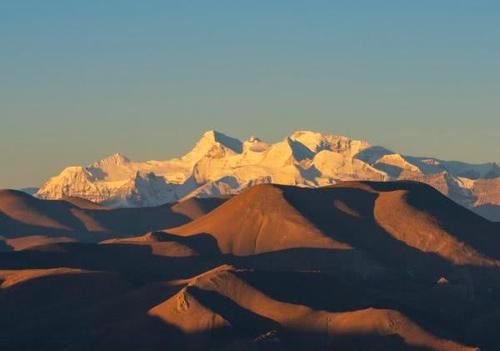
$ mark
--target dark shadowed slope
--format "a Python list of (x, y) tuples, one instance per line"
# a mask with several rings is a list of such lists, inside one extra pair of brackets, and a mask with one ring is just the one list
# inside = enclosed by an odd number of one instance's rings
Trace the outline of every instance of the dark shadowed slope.
[(386, 262), (417, 264), (421, 266), (440, 264), (487, 266), (497, 266), (500, 255), (500, 234), (496, 225), (458, 205), (427, 185), (413, 182), (374, 183), (348, 182), (330, 187), (315, 189), (273, 185), (258, 185), (235, 197), (208, 214), (180, 227), (169, 229), (170, 233), (186, 236), (205, 233), (215, 237), (222, 252), (238, 255), (246, 255), (300, 247), (305, 248), (319, 247), (323, 248), (358, 249)]
[[(0, 227), (5, 250), (14, 242), (31, 241), (36, 234), (55, 242), (18, 251), (0, 252), (0, 350), (7, 350), (196, 350), (446, 350), (473, 350), (463, 345), (477, 346), (486, 351), (498, 349), (498, 311), (500, 307), (499, 226), (482, 218), (459, 206), (428, 186), (411, 182), (383, 183), (352, 182), (319, 189), (269, 185), (256, 186), (220, 204), (197, 199), (183, 204), (139, 209), (110, 210), (85, 203), (82, 208), (66, 201), (43, 201), (13, 192), (2, 192), (0, 198)], [(68, 240), (108, 239), (95, 243), (60, 243), (61, 236)], [(149, 228), (167, 226), (179, 219), (182, 224), (193, 218), (191, 222), (163, 231)]]
[(497, 227), (492, 223), (453, 202), (431, 187), (418, 182), (392, 182), (388, 183), (366, 182), (345, 182), (331, 187), (319, 189), (303, 189), (288, 187), (283, 188), (286, 197), (295, 208), (319, 227), (336, 237), (360, 249), (368, 249), (381, 257), (390, 258), (391, 252), (423, 257), (420, 253), (426, 253), (446, 262), (458, 265), (475, 265), (496, 266), (500, 257), (500, 236)]
[(105, 206), (106, 205), (96, 203), (89, 200), (77, 197), (63, 197), (62, 201), (63, 200), (72, 204), (77, 207), (78, 207), (82, 209), (89, 209), (93, 210), (98, 209), (109, 209), (109, 207)]
[(442, 339), (425, 330), (396, 310), (370, 308), (347, 312), (331, 312), (316, 310), (306, 306), (278, 301), (263, 293), (242, 279), (232, 267), (222, 266), (194, 278), (174, 296), (150, 310), (149, 314), (179, 329), (188, 336), (188, 344), (192, 350), (203, 350), (218, 344), (228, 343), (227, 336), (230, 335), (232, 339), (226, 347), (237, 351), (239, 345), (234, 342), (237, 337), (258, 340), (259, 336), (268, 333), (283, 336), (279, 346), (288, 349), (330, 349), (351, 350), (360, 349), (381, 350), (393, 349), (420, 350), (475, 350), (453, 342)]
[(488, 218), (498, 223), (500, 223), (500, 205), (480, 205), (475, 208), (476, 213), (477, 213), (486, 218)]
[(332, 239), (322, 232), (288, 203), (280, 187), (271, 185), (259, 185), (253, 187), (228, 201), (208, 214), (178, 228), (168, 229), (170, 233), (186, 236), (205, 233), (211, 235), (216, 239), (220, 249), (224, 253), (229, 253), (237, 255), (247, 255), (274, 251), (292, 248), (326, 248), (349, 249), (349, 245)]
[(40, 200), (20, 191), (8, 190), (0, 190), (0, 235), (7, 246), (16, 249), (20, 249), (35, 245), (54, 242), (75, 241), (93, 242), (115, 237), (119, 237), (143, 234), (150, 231), (167, 228), (185, 223), (217, 206), (221, 202), (216, 200), (204, 201), (198, 201), (192, 200), (187, 204), (178, 203), (173, 206), (169, 204), (157, 207), (110, 209), (83, 199), (71, 198), (64, 200)]
[(191, 219), (195, 219), (204, 215), (218, 207), (228, 200), (231, 197), (227, 196), (227, 197), (201, 198), (197, 198), (193, 197), (176, 203), (172, 206), (172, 211), (175, 213), (181, 214)]
[[(272, 266), (267, 264), (267, 254), (239, 258), (247, 268), (242, 271), (226, 267), (204, 274), (208, 270), (232, 258), (227, 256), (195, 256), (171, 257), (155, 252), (146, 246), (131, 244), (72, 244), (59, 244), (0, 254), (0, 307), (4, 313), (0, 318), (0, 327), (7, 333), (0, 342), (7, 342), (5, 349), (20, 350), (36, 347), (53, 350), (76, 349), (108, 350), (118, 347), (122, 350), (153, 350), (168, 349), (183, 350), (185, 346), (197, 346), (197, 342), (236, 343), (233, 350), (241, 350), (277, 331), (279, 341), (286, 350), (311, 350), (311, 345), (330, 346), (315, 349), (366, 350), (438, 350), (459, 347), (456, 343), (441, 343), (446, 339), (470, 345), (495, 345), (494, 311), (498, 308), (499, 285), (468, 285), (464, 282), (437, 282), (396, 275), (363, 277), (355, 275), (328, 262), (312, 271), (299, 268), (299, 272), (274, 271)], [(183, 243), (187, 248), (197, 248), (197, 244), (187, 237)], [(171, 299), (172, 294), (185, 287), (178, 295)], [(216, 324), (221, 315), (223, 325)]]
[(182, 257), (203, 255), (216, 256), (220, 255), (217, 243), (214, 238), (206, 234), (193, 235), (187, 237), (174, 235), (164, 232), (152, 232), (141, 236), (124, 238), (112, 239), (101, 242), (101, 244), (120, 244), (146, 246), (150, 248), (153, 254), (163, 256), (178, 257)]

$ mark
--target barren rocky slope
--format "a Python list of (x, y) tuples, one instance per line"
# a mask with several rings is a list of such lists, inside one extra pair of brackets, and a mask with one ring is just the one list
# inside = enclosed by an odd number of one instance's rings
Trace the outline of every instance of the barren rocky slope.
[[(197, 199), (167, 207), (128, 209), (125, 217), (114, 210), (79, 201), (38, 200), (16, 192), (2, 193), (0, 225), (4, 234), (12, 235), (12, 217), (26, 225), (43, 227), (48, 238), (70, 228), (74, 220), (87, 225), (84, 215), (60, 216), (75, 211), (110, 225), (102, 242), (86, 242), (68, 234), (75, 242), (59, 242), (0, 252), (0, 348), (7, 350), (47, 349), (52, 350), (382, 350), (497, 350), (500, 301), (500, 227), (453, 202), (427, 184), (406, 182), (347, 182), (321, 188), (305, 188), (272, 184), (257, 185), (227, 200), (205, 202)], [(138, 227), (124, 235), (116, 228), (115, 215), (121, 225), (162, 218), (167, 222), (153, 222), (163, 231)], [(181, 225), (172, 220), (171, 213), (184, 215)], [(17, 238), (29, 237), (32, 232), (16, 233)], [(105, 213), (107, 217), (98, 217), (93, 211)]]

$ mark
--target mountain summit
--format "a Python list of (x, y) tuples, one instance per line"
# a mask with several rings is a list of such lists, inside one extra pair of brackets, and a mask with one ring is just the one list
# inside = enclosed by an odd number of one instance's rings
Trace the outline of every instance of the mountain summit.
[(371, 180), (378, 181), (401, 180), (414, 180), (427, 183), (457, 202), (493, 220), (500, 220), (500, 165), (495, 163), (473, 164), (403, 155), (380, 146), (374, 146), (365, 141), (342, 136), (310, 131), (297, 131), (279, 142), (267, 143), (254, 136), (243, 142), (214, 130), (204, 133), (192, 149), (182, 157), (161, 161), (135, 162), (117, 153), (85, 167), (68, 167), (58, 175), (48, 180), (35, 195), (45, 199), (56, 199), (74, 196), (109, 205), (134, 207), (155, 205), (191, 197), (209, 197), (234, 194), (254, 184), (265, 183), (311, 187), (325, 186), (348, 180)]
[(194, 147), (189, 153), (181, 158), (186, 161), (196, 162), (207, 155), (210, 152), (216, 152), (213, 150), (225, 150), (231, 153), (242, 153), (242, 143), (240, 140), (227, 136), (219, 131), (211, 130), (204, 133)]

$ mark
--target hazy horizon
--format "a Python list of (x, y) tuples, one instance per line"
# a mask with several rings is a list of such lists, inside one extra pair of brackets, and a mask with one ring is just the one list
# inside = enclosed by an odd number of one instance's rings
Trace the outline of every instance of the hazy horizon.
[(166, 159), (181, 155), (207, 130), (214, 129), (241, 139), (254, 135), (271, 142), (280, 140), (295, 130), (311, 130), (344, 135), (386, 147), (405, 154), (471, 162), (499, 162), (500, 102), (498, 95), (500, 82), (500, 3), (493, 1), (434, 1), (334, 2), (319, 1), (312, 4), (298, 1), (239, 4), (230, 1), (185, 3), (152, 1), (146, 4), (128, 0), (117, 2), (16, 1), (0, 3), (0, 78), (0, 161), (3, 167), (0, 179), (0, 188), (37, 186), (69, 165), (85, 165), (118, 151), (135, 160)]

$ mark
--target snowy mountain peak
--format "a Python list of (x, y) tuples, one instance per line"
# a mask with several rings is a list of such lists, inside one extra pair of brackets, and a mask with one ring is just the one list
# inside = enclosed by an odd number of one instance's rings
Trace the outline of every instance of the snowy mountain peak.
[(52, 199), (75, 196), (119, 206), (140, 206), (161, 204), (192, 196), (210, 196), (236, 193), (247, 187), (260, 182), (305, 186), (323, 186), (346, 180), (367, 180), (378, 181), (404, 179), (411, 179), (428, 183), (464, 206), (489, 205), (500, 206), (500, 167), (493, 162), (478, 165), (427, 158), (406, 156), (379, 146), (372, 146), (366, 141), (353, 139), (343, 136), (305, 130), (297, 131), (277, 143), (267, 143), (253, 136), (243, 142), (213, 129), (204, 133), (189, 153), (179, 158), (161, 161), (133, 162), (123, 155), (117, 153), (85, 167), (68, 167), (58, 175), (48, 180), (37, 192), (37, 196)]
[(234, 151), (234, 152), (241, 153), (242, 146), (242, 142), (235, 138), (230, 137), (218, 131), (214, 130), (211, 130), (204, 133), (201, 138), (197, 144), (206, 145), (220, 144), (221, 145)]
[(84, 167), (80, 166), (69, 166), (64, 169), (59, 176), (67, 175), (71, 175), (81, 173), (85, 173), (86, 171)]
[(102, 164), (110, 164), (121, 165), (129, 163), (130, 161), (126, 156), (120, 153), (115, 153), (111, 155), (97, 162), (97, 163)]
[[(293, 132), (290, 136), (290, 138), (294, 139), (311, 140), (319, 140), (324, 138), (327, 134), (326, 134), (319, 132), (308, 130), (298, 130)], [(329, 135), (329, 136), (334, 137), (336, 137), (336, 135), (330, 134)]]
[(241, 153), (243, 149), (242, 141), (228, 136), (220, 132), (212, 130), (205, 132), (195, 145), (193, 149), (189, 153), (182, 157), (182, 161), (183, 160), (192, 164), (193, 165), (201, 159), (210, 153), (221, 149), (230, 153)]
[(369, 147), (369, 143), (365, 141), (352, 139), (344, 136), (304, 130), (293, 132), (289, 138), (302, 144), (314, 153), (324, 150), (328, 150), (342, 153), (347, 152), (353, 155)]

